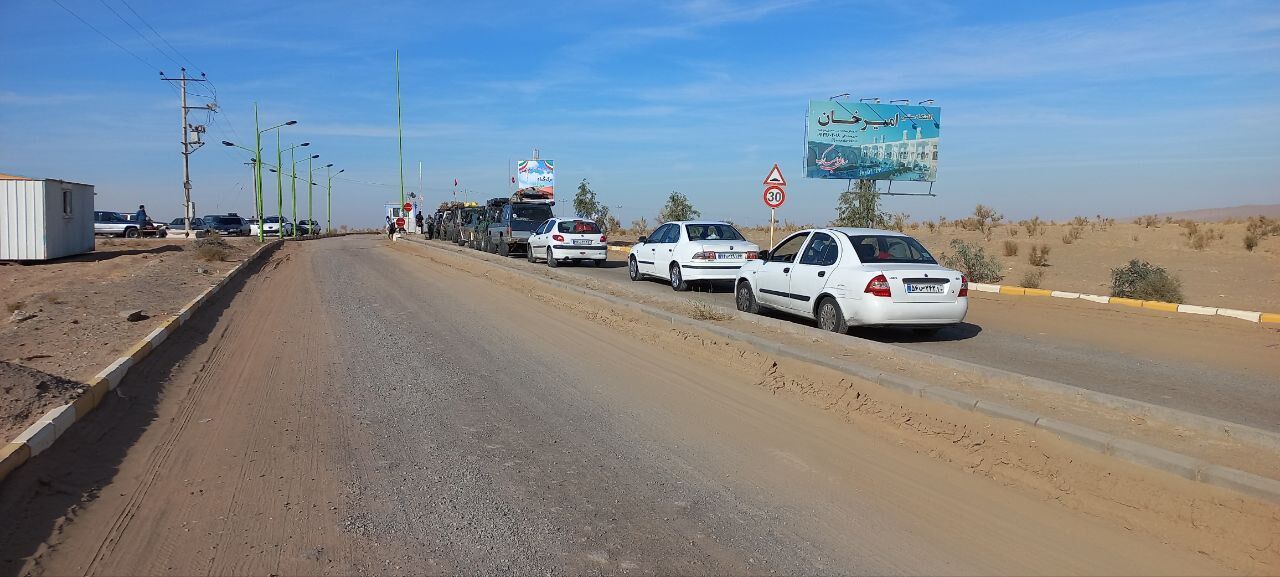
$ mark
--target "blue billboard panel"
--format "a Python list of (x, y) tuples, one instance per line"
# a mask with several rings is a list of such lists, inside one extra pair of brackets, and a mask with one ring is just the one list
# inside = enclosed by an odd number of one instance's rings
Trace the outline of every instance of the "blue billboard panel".
[(547, 198), (553, 198), (555, 186), (554, 165), (554, 160), (536, 160), (518, 160), (517, 169), (517, 188), (521, 190), (531, 189)]
[(834, 100), (810, 101), (806, 130), (805, 177), (813, 178), (891, 180), (932, 182), (936, 180), (940, 123), (940, 107), (885, 104), (856, 103)]

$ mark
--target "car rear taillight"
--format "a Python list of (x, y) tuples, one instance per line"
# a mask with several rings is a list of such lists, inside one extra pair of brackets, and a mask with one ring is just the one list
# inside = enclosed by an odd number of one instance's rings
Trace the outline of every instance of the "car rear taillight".
[(559, 242), (564, 242), (565, 239), (563, 235), (558, 234), (554, 234), (552, 237), (553, 240)]
[(747, 251), (745, 258), (749, 260), (755, 260), (759, 258), (759, 251)]
[(962, 275), (961, 284), (958, 295), (960, 297), (967, 297), (968, 295), (969, 285), (967, 280), (967, 276)]
[(599, 241), (602, 245), (603, 244), (607, 243), (607, 237), (604, 235), (602, 235), (601, 237), (600, 235)]
[(887, 279), (883, 274), (875, 277), (869, 281), (865, 288), (864, 292), (879, 297), (891, 297), (891, 290)]
[(705, 251), (696, 253), (691, 257), (695, 260), (716, 260), (716, 253), (713, 251)]

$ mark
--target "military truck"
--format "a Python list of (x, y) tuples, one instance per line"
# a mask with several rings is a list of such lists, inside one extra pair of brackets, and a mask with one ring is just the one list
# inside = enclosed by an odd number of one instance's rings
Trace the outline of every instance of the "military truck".
[(488, 201), (485, 208), (489, 211), (490, 219), (487, 236), (481, 249), (504, 256), (514, 253), (526, 254), (531, 231), (553, 216), (554, 199), (531, 188), (518, 191), (508, 198), (495, 198)]

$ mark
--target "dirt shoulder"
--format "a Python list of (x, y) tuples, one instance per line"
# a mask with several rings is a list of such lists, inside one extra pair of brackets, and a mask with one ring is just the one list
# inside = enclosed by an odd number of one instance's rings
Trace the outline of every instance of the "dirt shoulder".
[[(51, 394), (41, 383), (70, 381), (83, 384), (201, 292), (225, 276), (253, 251), (256, 242), (250, 239), (229, 239), (223, 260), (203, 260), (189, 242), (159, 239), (99, 239), (93, 253), (41, 263), (0, 265), (0, 301), (5, 305), (0, 323), (0, 360), (16, 367), (6, 371), (5, 402), (0, 407), (0, 441), (7, 442), (51, 408), (64, 403), (75, 394)], [(141, 310), (145, 318), (132, 322), (122, 317), (122, 311)]]

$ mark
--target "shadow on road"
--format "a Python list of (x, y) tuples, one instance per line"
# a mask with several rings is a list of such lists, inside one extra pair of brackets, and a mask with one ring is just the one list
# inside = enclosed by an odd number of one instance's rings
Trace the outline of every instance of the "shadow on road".
[(77, 262), (98, 262), (124, 256), (144, 254), (159, 254), (178, 251), (182, 251), (183, 247), (172, 245), (166, 245), (149, 248), (128, 249), (120, 250), (97, 250), (93, 252), (44, 261), (14, 261), (24, 266), (54, 266)]
[(74, 518), (78, 509), (94, 501), (101, 490), (113, 480), (130, 449), (158, 417), (157, 406), (164, 391), (162, 385), (175, 367), (208, 339), (218, 320), (247, 281), (271, 261), (272, 248), (215, 296), (155, 352), (133, 368), (115, 391), (110, 392), (98, 408), (76, 424), (49, 449), (29, 461), (0, 484), (0, 559), (0, 575), (18, 575), (27, 558), (37, 553), (49, 539), (61, 531), (66, 519)]
[[(851, 327), (847, 334), (853, 337), (884, 343), (896, 344), (901, 343), (918, 343), (960, 341), (973, 338), (982, 332), (981, 326), (963, 322), (943, 328), (932, 334), (925, 331), (917, 331), (910, 328), (882, 327)], [(770, 318), (792, 322), (801, 325), (817, 328), (815, 319), (801, 317), (762, 308), (759, 314)]]

